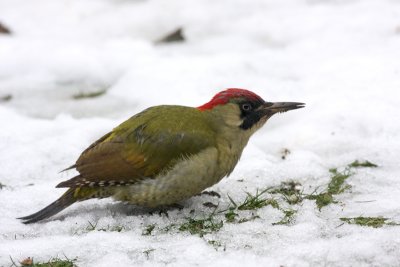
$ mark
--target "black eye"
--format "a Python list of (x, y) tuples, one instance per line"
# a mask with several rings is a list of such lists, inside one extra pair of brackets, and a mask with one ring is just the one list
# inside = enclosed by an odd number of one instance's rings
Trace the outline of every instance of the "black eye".
[(247, 103), (243, 103), (245, 104), (242, 104), (242, 110), (245, 111), (250, 111), (252, 108), (251, 104)]

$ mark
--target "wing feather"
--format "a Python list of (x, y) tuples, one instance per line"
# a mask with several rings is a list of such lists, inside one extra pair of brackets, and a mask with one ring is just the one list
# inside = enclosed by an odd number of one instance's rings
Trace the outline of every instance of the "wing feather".
[[(92, 186), (101, 186), (107, 184), (124, 184), (135, 183), (143, 179), (154, 177), (170, 168), (179, 161), (211, 146), (215, 146), (214, 131), (208, 125), (204, 118), (197, 109), (178, 106), (158, 106), (146, 110), (132, 117), (88, 147), (81, 155), (74, 166), (80, 174), (72, 179), (60, 183), (57, 187), (71, 187), (84, 184)], [(169, 114), (169, 119), (164, 118), (165, 112)]]

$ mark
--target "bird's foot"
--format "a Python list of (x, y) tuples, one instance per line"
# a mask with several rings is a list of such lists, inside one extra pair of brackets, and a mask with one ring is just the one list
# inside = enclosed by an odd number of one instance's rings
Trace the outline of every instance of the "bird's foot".
[(221, 198), (220, 194), (214, 191), (204, 191), (199, 194), (197, 195), (208, 195), (214, 197)]
[(219, 206), (211, 202), (206, 202), (202, 204), (204, 205), (202, 206), (210, 208), (215, 208), (215, 209)]
[[(157, 209), (156, 213), (157, 212), (159, 216), (165, 215), (166, 217), (170, 216), (168, 214), (168, 211), (176, 209), (181, 210), (185, 207), (184, 206), (177, 203), (173, 203), (175, 204), (166, 205), (158, 209)], [(151, 215), (155, 212), (151, 211), (150, 213)]]

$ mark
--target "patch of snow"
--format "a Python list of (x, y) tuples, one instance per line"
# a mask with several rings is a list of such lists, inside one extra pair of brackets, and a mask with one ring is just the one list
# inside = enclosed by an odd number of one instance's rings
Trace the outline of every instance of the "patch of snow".
[[(258, 266), (400, 266), (400, 237), (396, 226), (373, 228), (344, 224), (339, 217), (381, 216), (400, 223), (400, 186), (398, 160), (400, 153), (400, 92), (400, 4), (392, 0), (292, 0), (216, 1), (150, 0), (32, 1), (0, 1), (0, 20), (12, 30), (12, 35), (0, 35), (0, 97), (11, 95), (11, 101), (0, 101), (0, 183), (6, 185), (0, 191), (0, 266), (10, 266), (10, 256), (16, 261), (29, 257), (42, 262), (54, 257), (77, 258), (77, 266), (150, 266), (157, 265)], [(65, 190), (53, 188), (56, 184), (71, 177), (76, 172), (57, 173), (74, 162), (84, 148), (125, 119), (149, 106), (161, 104), (201, 105), (219, 91), (229, 87), (249, 88), (269, 101), (297, 101), (307, 103), (306, 108), (274, 116), (251, 140), (234, 172), (211, 189), (221, 194), (221, 199), (205, 196), (197, 196), (185, 201), (183, 210), (168, 210), (168, 216), (104, 199), (76, 204), (43, 223), (24, 225), (16, 218), (37, 211), (57, 198)], [(230, 203), (228, 195), (238, 201), (257, 190), (292, 180), (300, 182), (305, 192), (327, 186), (330, 168), (342, 168), (356, 159), (374, 161), (380, 168), (358, 170), (347, 181), (353, 188), (335, 197), (339, 202), (318, 210), (314, 201), (306, 200), (298, 206), (294, 222), (289, 225), (271, 225), (282, 218), (282, 212), (267, 206), (255, 212), (260, 218), (244, 223), (225, 223), (221, 230), (201, 237), (177, 230), (163, 231), (163, 227), (184, 222), (193, 208), (198, 219), (213, 212), (201, 204), (208, 201), (227, 207)], [(182, 26), (187, 41), (178, 44), (158, 45), (153, 41)], [(103, 91), (107, 92), (96, 98), (75, 100), (74, 95)], [(90, 223), (96, 223), (97, 230), (121, 227), (121, 231), (90, 231)], [(142, 235), (145, 228), (153, 223), (156, 227), (151, 235)], [(284, 161), (280, 158), (284, 149), (291, 150)], [(210, 245), (208, 241), (217, 241), (221, 246)]]

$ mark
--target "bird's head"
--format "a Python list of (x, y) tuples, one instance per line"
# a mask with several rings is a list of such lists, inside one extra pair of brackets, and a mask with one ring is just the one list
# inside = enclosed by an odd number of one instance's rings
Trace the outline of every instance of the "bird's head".
[(250, 130), (252, 133), (263, 126), (268, 119), (274, 114), (304, 107), (305, 103), (291, 102), (266, 102), (258, 95), (248, 90), (235, 88), (232, 88), (225, 90), (218, 93), (208, 102), (197, 108), (201, 111), (210, 111), (219, 115), (223, 118), (224, 122), (230, 126), (236, 126), (243, 130)]

